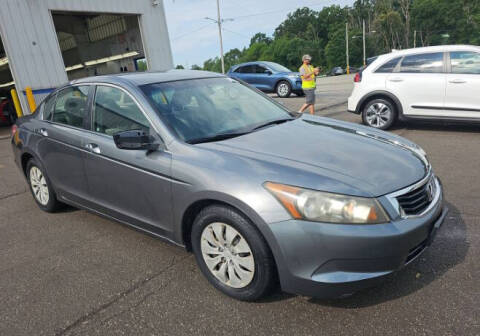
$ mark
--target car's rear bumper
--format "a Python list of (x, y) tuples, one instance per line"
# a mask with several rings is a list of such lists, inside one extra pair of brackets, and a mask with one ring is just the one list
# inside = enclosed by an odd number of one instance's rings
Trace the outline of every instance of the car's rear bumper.
[(275, 241), (272, 245), (277, 263), (282, 289), (287, 292), (315, 297), (340, 297), (377, 284), (386, 276), (400, 269), (418, 257), (430, 245), (443, 222), (448, 211), (443, 205), (442, 198), (427, 215), (418, 218), (404, 219), (385, 224), (371, 225), (343, 225), (292, 220), (269, 224)]

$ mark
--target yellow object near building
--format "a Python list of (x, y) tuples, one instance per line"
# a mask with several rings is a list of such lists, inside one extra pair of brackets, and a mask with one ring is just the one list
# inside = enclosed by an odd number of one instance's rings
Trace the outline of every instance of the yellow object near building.
[(30, 108), (30, 112), (33, 113), (36, 109), (36, 104), (33, 93), (31, 87), (26, 87), (25, 92), (26, 90), (26, 95), (28, 103)]
[(12, 89), (11, 92), (11, 94), (14, 105), (17, 115), (17, 117), (22, 117), (23, 115), (22, 109), (19, 101), (17, 93), (15, 89)]

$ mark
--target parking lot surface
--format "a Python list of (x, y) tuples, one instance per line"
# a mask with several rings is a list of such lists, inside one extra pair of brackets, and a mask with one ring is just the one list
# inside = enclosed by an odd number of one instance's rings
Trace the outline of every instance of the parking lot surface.
[[(480, 335), (480, 189), (479, 168), (480, 128), (474, 125), (416, 124), (402, 124), (392, 131), (420, 144), (427, 152), (436, 173), (442, 180), (450, 213), (431, 247), (417, 260), (378, 287), (366, 290), (344, 299), (323, 300), (286, 294), (279, 292), (259, 303), (248, 303), (236, 301), (223, 295), (210, 286), (197, 267), (193, 255), (179, 248), (112, 221), (81, 210), (70, 208), (55, 214), (43, 213), (36, 205), (28, 190), (23, 177), (14, 165), (9, 140), (0, 138), (0, 335), (292, 335)], [(346, 113), (346, 100), (352, 88), (351, 77), (319, 79), (317, 114), (359, 123), (360, 117)], [(298, 110), (304, 98), (289, 98), (281, 101), (292, 110)]]

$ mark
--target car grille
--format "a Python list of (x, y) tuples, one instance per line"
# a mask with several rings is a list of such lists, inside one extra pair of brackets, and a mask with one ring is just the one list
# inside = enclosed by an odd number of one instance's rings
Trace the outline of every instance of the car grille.
[(405, 194), (398, 196), (397, 200), (405, 215), (417, 215), (422, 213), (431, 203), (434, 197), (435, 191), (435, 182), (433, 176), (429, 181), (416, 189)]

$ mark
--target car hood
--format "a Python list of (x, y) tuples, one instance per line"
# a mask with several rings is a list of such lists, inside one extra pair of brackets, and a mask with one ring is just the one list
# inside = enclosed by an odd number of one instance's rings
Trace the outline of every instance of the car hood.
[[(350, 189), (341, 188), (336, 191), (341, 193), (345, 190), (360, 190), (365, 194), (371, 196), (380, 196), (401, 189), (422, 179), (429, 169), (429, 165), (418, 146), (401, 137), (388, 133), (345, 122), (338, 121), (331, 119), (305, 115), (295, 120), (263, 129), (246, 135), (223, 141), (207, 144), (203, 144), (213, 149), (219, 150), (260, 160), (295, 168), (301, 170), (308, 168), (309, 173), (314, 172), (328, 181), (330, 191), (335, 191), (335, 183), (352, 186)], [(308, 186), (308, 181), (303, 180), (301, 187), (312, 188), (318, 186), (318, 182)], [(279, 174), (275, 182), (288, 183)]]

